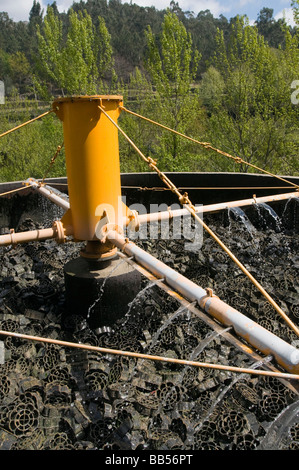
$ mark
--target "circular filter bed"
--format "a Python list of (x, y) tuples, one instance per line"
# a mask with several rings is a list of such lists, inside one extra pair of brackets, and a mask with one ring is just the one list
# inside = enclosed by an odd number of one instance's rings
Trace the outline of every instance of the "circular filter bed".
[[(194, 367), (102, 353), (3, 336), (0, 340), (0, 450), (7, 450), (191, 450), (299, 450), (299, 416), (298, 385), (271, 377)], [(127, 314), (114, 325), (91, 329), (85, 318), (66, 314), (63, 269), (66, 262), (78, 255), (80, 247), (73, 243), (58, 245), (52, 240), (1, 249), (0, 330), (153, 355), (249, 368), (263, 366), (237, 348), (190, 310), (145, 277), (142, 289), (127, 309)], [(268, 206), (205, 215), (204, 219), (279, 304), (295, 323), (299, 323), (298, 252), (298, 201), (288, 201), (275, 207), (276, 213)], [(189, 239), (137, 239), (135, 243), (204, 288), (211, 288), (217, 296), (293, 345), (298, 346), (298, 338), (209, 235), (203, 234), (203, 247), (188, 249)], [(18, 230), (41, 228), (35, 221), (25, 219)]]

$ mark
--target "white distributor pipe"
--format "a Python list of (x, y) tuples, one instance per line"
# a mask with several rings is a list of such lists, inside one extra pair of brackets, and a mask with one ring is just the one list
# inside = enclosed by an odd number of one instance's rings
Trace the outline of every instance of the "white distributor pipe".
[[(234, 207), (243, 207), (261, 203), (272, 202), (276, 202), (289, 199), (298, 198), (299, 196), (299, 191), (294, 192), (279, 194), (269, 196), (255, 197), (247, 199), (224, 202), (225, 203), (218, 203), (195, 207), (195, 211), (199, 214), (204, 213), (216, 212)], [(130, 224), (133, 229), (134, 224), (136, 228), (144, 224), (190, 215), (190, 212), (186, 209), (178, 209), (176, 210), (172, 210), (143, 214), (137, 214), (135, 221), (128, 217), (124, 217), (123, 223), (124, 227)], [(33, 178), (29, 178), (23, 183), (30, 186), (35, 190), (66, 211), (70, 208), (70, 204), (65, 195), (47, 185), (41, 185), (38, 181)]]
[(266, 355), (270, 354), (274, 357), (278, 364), (290, 373), (299, 374), (299, 350), (294, 347), (272, 333), (227, 304), (214, 295), (208, 292), (151, 255), (115, 231), (111, 230), (106, 233), (107, 239), (130, 257), (134, 258), (136, 263), (144, 267), (158, 278), (164, 279), (167, 284), (191, 302), (197, 301), (200, 307), (223, 324), (227, 326), (232, 326), (237, 334), (244, 339), (255, 348)]
[[(288, 199), (299, 198), (299, 192), (298, 191), (294, 192), (268, 196), (256, 197), (240, 200), (230, 201), (228, 202), (211, 204), (195, 207), (195, 212), (198, 214), (218, 212), (219, 211), (235, 207), (240, 207), (249, 206), (261, 203), (274, 202), (283, 201)], [(176, 217), (180, 217), (190, 215), (190, 212), (186, 209), (181, 209), (173, 210), (169, 209), (169, 211), (164, 211), (152, 213), (138, 215), (136, 219), (136, 225), (138, 226), (147, 223), (160, 221), (165, 220), (172, 219)], [(126, 225), (128, 225), (131, 221), (128, 219), (126, 219)]]
[(41, 185), (38, 181), (32, 178), (30, 178), (24, 182), (24, 184), (29, 185), (35, 190), (36, 190), (52, 202), (66, 211), (70, 208), (70, 203), (65, 199), (65, 195), (64, 195), (56, 190), (48, 186)]

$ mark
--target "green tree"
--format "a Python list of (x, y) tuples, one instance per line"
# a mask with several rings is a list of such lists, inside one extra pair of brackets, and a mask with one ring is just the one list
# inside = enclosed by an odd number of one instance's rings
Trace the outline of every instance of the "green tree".
[(64, 53), (62, 25), (62, 22), (58, 15), (55, 15), (52, 7), (48, 6), (46, 15), (44, 19), (42, 27), (37, 26), (37, 32), (39, 51), (39, 77), (36, 77), (36, 84), (40, 92), (41, 90), (41, 85), (39, 78), (45, 79), (45, 78), (57, 88), (61, 89), (62, 93), (65, 86), (65, 70), (63, 57)]
[(29, 62), (23, 52), (17, 52), (10, 55), (8, 59), (10, 70), (10, 75), (15, 85), (17, 85), (20, 92), (25, 91), (27, 87), (31, 86), (32, 78), (31, 67)]
[[(228, 45), (224, 41), (223, 35), (219, 30), (217, 38), (218, 47), (214, 60), (214, 70), (210, 69), (204, 76), (201, 86), (201, 91), (209, 117), (207, 137), (215, 146), (261, 168), (274, 172), (291, 172), (298, 171), (294, 152), (298, 145), (298, 138), (294, 139), (296, 133), (298, 109), (293, 108), (291, 102), (291, 85), (286, 75), (290, 73), (292, 59), (295, 49), (294, 41), (289, 32), (286, 32), (287, 45), (285, 50), (272, 50), (259, 33), (256, 27), (251, 27), (244, 18), (239, 18), (231, 27), (231, 33)], [(213, 158), (220, 170), (248, 171), (248, 165), (240, 165), (216, 154)], [(220, 88), (215, 90), (215, 82)], [(212, 97), (213, 85), (215, 91)]]
[(2, 81), (7, 79), (7, 78), (10, 74), (10, 68), (9, 59), (10, 55), (4, 51), (5, 50), (0, 49), (0, 78)]
[(47, 7), (47, 14), (44, 19), (43, 28), (38, 28), (39, 50), (40, 67), (41, 77), (47, 76), (50, 83), (51, 83), (64, 94), (91, 94), (96, 93), (104, 87), (102, 81), (108, 73), (113, 76), (113, 64), (112, 49), (110, 43), (110, 35), (106, 27), (103, 19), (99, 18), (97, 30), (93, 24), (91, 17), (85, 12), (80, 11), (77, 13), (70, 9), (69, 14), (69, 24), (65, 40), (64, 38), (62, 21), (52, 7)]
[(268, 42), (270, 46), (277, 48), (284, 43), (285, 37), (284, 31), (287, 26), (285, 19), (279, 19), (276, 21), (273, 15), (274, 11), (273, 9), (264, 7), (259, 13), (257, 20), (255, 23), (257, 25), (258, 31)]
[(224, 30), (227, 28), (228, 22), (226, 18), (222, 15), (218, 18), (214, 18), (210, 10), (207, 10), (199, 12), (196, 18), (189, 17), (186, 27), (191, 33), (194, 46), (201, 53), (201, 60), (199, 64), (199, 69), (197, 77), (199, 79), (202, 72), (206, 71), (207, 63), (215, 52), (216, 44), (215, 37), (216, 39), (217, 28)]
[(291, 3), (291, 4), (293, 11), (294, 19), (297, 25), (299, 25), (299, 1), (297, 0), (292, 0)]
[(19, 44), (18, 39), (16, 33), (16, 24), (9, 16), (6, 12), (0, 12), (0, 48), (6, 52), (11, 53), (15, 52), (19, 49)]
[(43, 11), (41, 6), (38, 1), (34, 0), (32, 7), (29, 14), (29, 21), (27, 25), (26, 49), (27, 50), (22, 50), (26, 55), (27, 58), (30, 58), (33, 64), (38, 51), (38, 41), (36, 33), (37, 26), (41, 27), (43, 19)]
[[(149, 26), (146, 32), (147, 42), (147, 51), (146, 66), (155, 92), (152, 104), (156, 107), (156, 114), (159, 118), (159, 122), (179, 132), (184, 133), (191, 131), (198, 116), (199, 106), (198, 97), (192, 90), (200, 57), (198, 52), (193, 47), (191, 36), (175, 13), (168, 11), (165, 15), (160, 36), (156, 38)], [(164, 132), (161, 137), (157, 151), (166, 170), (173, 170), (179, 168), (186, 157), (183, 153), (184, 141), (176, 135)]]
[[(154, 96), (151, 84), (145, 75), (136, 67), (135, 71), (130, 76), (129, 83), (124, 87), (123, 91), (124, 101), (129, 103), (130, 110), (147, 117), (151, 118), (155, 118), (155, 110), (153, 103)], [(155, 135), (156, 128), (150, 125), (141, 119), (133, 118), (125, 112), (122, 112), (119, 119), (119, 123), (121, 127), (131, 139), (145, 155), (150, 155), (154, 150), (155, 145), (157, 145), (157, 139)], [(148, 170), (137, 153), (122, 135), (120, 135), (120, 154), (121, 170), (124, 172), (132, 172)]]
[(99, 77), (101, 80), (109, 76), (113, 84), (116, 80), (116, 75), (114, 69), (113, 49), (111, 45), (111, 36), (102, 17), (98, 17), (98, 24), (97, 29), (95, 33), (94, 44), (95, 51)]
[[(23, 181), (29, 177), (42, 178), (48, 169), (51, 160), (57, 150), (57, 146), (62, 144), (63, 140), (63, 133), (61, 124), (57, 117), (52, 114), (36, 122), (29, 124), (13, 133), (5, 136), (0, 141), (0, 181)], [(5, 104), (1, 106), (2, 113), (1, 114), (0, 133), (12, 128), (12, 122), (16, 125), (23, 123), (35, 115), (39, 113), (36, 102), (17, 97), (13, 102), (8, 100)], [(51, 169), (49, 176), (64, 176), (66, 173), (64, 153), (64, 148)]]
[(81, 93), (91, 94), (95, 92), (96, 84), (98, 76), (95, 52), (93, 48), (94, 42), (94, 34), (92, 22), (90, 16), (81, 12), (77, 15), (72, 9), (69, 16), (69, 26), (66, 44), (63, 50), (62, 58), (64, 69), (64, 85), (68, 93), (72, 94)]

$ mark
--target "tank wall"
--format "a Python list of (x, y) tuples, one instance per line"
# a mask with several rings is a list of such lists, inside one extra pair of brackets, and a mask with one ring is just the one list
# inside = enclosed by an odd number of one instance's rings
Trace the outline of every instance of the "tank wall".
[[(182, 192), (187, 192), (193, 204), (209, 204), (251, 198), (255, 195), (259, 197), (275, 194), (280, 194), (293, 191), (294, 187), (283, 182), (276, 178), (265, 175), (237, 173), (167, 173), (167, 175)], [(52, 203), (28, 189), (7, 197), (0, 197), (0, 227), (7, 227), (17, 229), (20, 224), (28, 216), (36, 222), (40, 221), (45, 225), (45, 217), (52, 221), (64, 214)], [(148, 209), (151, 204), (160, 204), (165, 203), (169, 205), (178, 203), (177, 197), (167, 190), (158, 176), (154, 172), (148, 173), (125, 173), (121, 175), (122, 194), (128, 206), (137, 203), (143, 204)], [(67, 178), (48, 178), (46, 183), (67, 194)], [(0, 183), (0, 194), (21, 187), (22, 181)], [(289, 181), (299, 185), (299, 177), (286, 177)]]

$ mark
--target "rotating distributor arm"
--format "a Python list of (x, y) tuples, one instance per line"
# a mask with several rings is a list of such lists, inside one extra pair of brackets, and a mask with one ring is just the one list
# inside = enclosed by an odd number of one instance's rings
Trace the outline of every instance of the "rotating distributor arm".
[(23, 184), (30, 187), (34, 190), (38, 191), (41, 195), (45, 197), (66, 211), (70, 208), (70, 204), (68, 200), (68, 196), (55, 189), (50, 186), (43, 183), (33, 178), (28, 178)]
[(0, 247), (3, 246), (15, 245), (35, 241), (41, 241), (49, 239), (54, 239), (58, 242), (62, 243), (65, 242), (67, 236), (72, 235), (72, 227), (68, 226), (64, 227), (61, 221), (55, 221), (51, 228), (21, 232), (15, 232), (14, 229), (11, 229), (9, 234), (7, 234), (0, 236)]
[[(62, 243), (66, 241), (66, 237), (73, 234), (73, 229), (71, 223), (66, 223), (58, 220), (53, 222), (53, 224), (51, 228), (40, 229), (36, 230), (21, 232), (16, 232), (12, 228), (9, 234), (0, 235), (0, 246), (4, 246), (15, 245), (35, 241), (41, 241), (49, 239), (55, 239), (58, 243)], [(70, 206), (63, 194), (48, 186), (43, 185), (33, 178), (28, 178), (23, 184), (39, 192), (44, 196), (68, 212)]]

